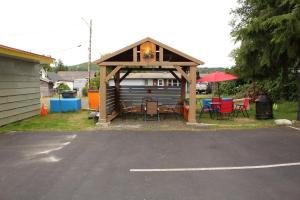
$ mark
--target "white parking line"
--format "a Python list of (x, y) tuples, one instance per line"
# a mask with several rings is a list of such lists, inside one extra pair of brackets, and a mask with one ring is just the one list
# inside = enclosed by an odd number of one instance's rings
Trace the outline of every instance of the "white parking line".
[(71, 139), (72, 140), (76, 138), (78, 136), (75, 134), (71, 135), (66, 136), (67, 139)]
[(293, 163), (287, 163), (277, 164), (265, 165), (247, 166), (242, 166), (232, 167), (234, 166), (228, 167), (215, 167), (197, 168), (172, 168), (166, 169), (168, 168), (160, 169), (131, 169), (128, 171), (133, 172), (173, 172), (192, 171), (218, 171), (237, 170), (242, 170), (257, 169), (274, 168), (283, 167), (296, 166), (300, 166), (300, 162), (295, 162)]
[(287, 126), (293, 129), (300, 130), (300, 128), (292, 127), (294, 126)]
[(72, 142), (66, 142), (61, 145), (66, 146), (70, 144)]
[(48, 154), (54, 151), (57, 151), (62, 149), (64, 147), (60, 147), (56, 148), (50, 149), (43, 151), (35, 153), (37, 154)]

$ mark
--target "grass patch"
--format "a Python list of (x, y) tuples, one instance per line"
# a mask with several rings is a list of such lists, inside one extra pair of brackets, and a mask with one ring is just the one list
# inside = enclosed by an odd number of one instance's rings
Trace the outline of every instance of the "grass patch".
[[(208, 113), (202, 114), (201, 118), (197, 118), (198, 122), (213, 125), (206, 127), (197, 127), (187, 126), (185, 122), (182, 118), (177, 119), (173, 116), (162, 117), (162, 121), (146, 122), (143, 121), (143, 116), (138, 117), (137, 119), (133, 118), (128, 120), (123, 120), (119, 118), (113, 121), (110, 129), (114, 129), (123, 130), (127, 129), (140, 130), (157, 130), (161, 131), (166, 130), (200, 130), (204, 128), (205, 130), (210, 129), (236, 129), (259, 128), (275, 127), (274, 120), (275, 119), (283, 119), (296, 120), (297, 112), (297, 102), (283, 102), (278, 104), (278, 109), (273, 111), (274, 119), (267, 120), (255, 120), (255, 104), (250, 104), (249, 118), (244, 117), (240, 113), (238, 118), (233, 117), (233, 118), (221, 120), (211, 119)], [(73, 131), (94, 130), (98, 130), (102, 129), (96, 126), (93, 120), (88, 120), (88, 111), (79, 111), (81, 112), (59, 113), (51, 113), (46, 116), (37, 116), (7, 125), (0, 128), (0, 132), (19, 131)], [(207, 95), (198, 95), (197, 99), (207, 98)], [(200, 104), (196, 107), (200, 108)]]
[(298, 106), (298, 102), (281, 102), (283, 103), (278, 103), (277, 106), (278, 106), (277, 110), (274, 110), (274, 117), (278, 119), (283, 119), (296, 120), (297, 116)]
[(211, 124), (215, 124), (213, 128), (264, 128), (276, 126), (274, 122), (275, 119), (283, 119), (296, 120), (297, 114), (297, 102), (283, 102), (277, 104), (277, 109), (272, 111), (274, 112), (273, 113), (274, 119), (260, 120), (256, 120), (255, 117), (255, 103), (251, 103), (250, 106), (250, 110), (248, 111), (250, 118), (244, 117), (240, 112), (238, 117), (237, 118), (233, 117), (228, 120), (223, 120), (211, 119), (208, 113), (203, 113), (200, 119), (198, 118), (199, 122)]
[(88, 113), (85, 111), (79, 111), (81, 112), (59, 113), (51, 113), (46, 116), (36, 116), (20, 121), (12, 123), (2, 127), (0, 127), (0, 132), (17, 131), (62, 131), (83, 130), (87, 130), (91, 129), (95, 127), (95, 123), (91, 120), (88, 119)]

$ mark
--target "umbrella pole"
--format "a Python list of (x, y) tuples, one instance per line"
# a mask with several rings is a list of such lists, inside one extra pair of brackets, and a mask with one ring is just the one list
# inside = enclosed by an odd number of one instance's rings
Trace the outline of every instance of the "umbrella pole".
[(217, 82), (218, 91), (219, 97), (220, 100), (220, 93), (219, 86), (219, 82)]

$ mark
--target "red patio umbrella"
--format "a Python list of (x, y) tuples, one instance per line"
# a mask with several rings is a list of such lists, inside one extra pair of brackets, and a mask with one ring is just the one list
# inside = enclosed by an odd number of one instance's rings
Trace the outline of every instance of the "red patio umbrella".
[(229, 74), (227, 74), (223, 72), (215, 71), (217, 72), (214, 72), (197, 80), (197, 82), (219, 82), (231, 80), (238, 79), (239, 77)]
[(223, 72), (215, 71), (217, 72), (214, 72), (197, 80), (197, 82), (218, 82), (218, 90), (219, 96), (220, 98), (219, 87), (219, 82), (233, 80), (238, 79), (239, 77), (229, 74), (227, 74)]

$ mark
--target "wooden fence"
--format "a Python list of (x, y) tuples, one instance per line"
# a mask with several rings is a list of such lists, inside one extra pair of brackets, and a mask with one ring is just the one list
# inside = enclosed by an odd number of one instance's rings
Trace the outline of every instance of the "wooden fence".
[(108, 115), (112, 113), (115, 109), (116, 108), (115, 105), (115, 88), (114, 86), (110, 86), (107, 88), (107, 92), (106, 96), (107, 94), (106, 105), (106, 111)]

